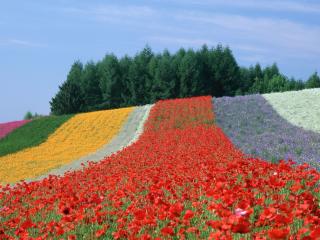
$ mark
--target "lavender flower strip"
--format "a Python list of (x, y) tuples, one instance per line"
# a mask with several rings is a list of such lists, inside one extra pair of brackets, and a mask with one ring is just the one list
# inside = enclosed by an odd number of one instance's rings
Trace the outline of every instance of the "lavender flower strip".
[(225, 133), (237, 147), (247, 154), (262, 158), (271, 161), (276, 161), (282, 159), (286, 160), (291, 159), (298, 163), (307, 163), (319, 170), (320, 168), (320, 134), (297, 126), (293, 125), (279, 115), (266, 100), (262, 95), (250, 95), (248, 96), (227, 97), (213, 98), (213, 108), (218, 126), (222, 128)]

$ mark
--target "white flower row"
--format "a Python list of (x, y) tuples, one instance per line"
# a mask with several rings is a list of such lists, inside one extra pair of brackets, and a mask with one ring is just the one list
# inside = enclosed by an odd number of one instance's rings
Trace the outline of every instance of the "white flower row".
[(282, 117), (292, 124), (301, 127), (305, 129), (314, 131), (320, 133), (320, 88), (315, 89), (307, 89), (299, 91), (294, 91), (278, 93), (263, 94), (262, 96), (267, 100), (278, 113)]

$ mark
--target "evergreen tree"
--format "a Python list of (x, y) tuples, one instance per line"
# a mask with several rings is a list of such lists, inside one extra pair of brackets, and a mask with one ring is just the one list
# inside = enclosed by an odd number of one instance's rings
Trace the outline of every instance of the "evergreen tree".
[(152, 58), (149, 65), (150, 69), (150, 73), (153, 79), (152, 84), (150, 88), (150, 98), (151, 102), (155, 102), (157, 100), (162, 99), (166, 99), (174, 97), (174, 90), (176, 78), (175, 70), (172, 65), (172, 59), (170, 54), (166, 49), (162, 55), (158, 55)]
[(96, 109), (98, 105), (102, 103), (102, 95), (101, 90), (99, 84), (99, 78), (97, 66), (92, 62), (88, 62), (85, 66), (82, 73), (81, 80), (81, 88), (84, 98), (84, 103), (83, 110), (92, 110)]
[(261, 79), (257, 77), (256, 76), (252, 85), (249, 89), (248, 93), (251, 94), (253, 94), (262, 93), (263, 85), (263, 79)]
[(202, 95), (201, 94), (203, 90), (203, 86), (200, 77), (199, 65), (198, 60), (194, 51), (192, 50), (188, 50), (182, 59), (178, 67), (179, 76), (180, 78), (180, 97), (187, 97), (191, 96)]
[(59, 91), (54, 98), (50, 101), (51, 109), (52, 114), (59, 115), (72, 113), (76, 113), (80, 112), (83, 108), (84, 103), (84, 99), (80, 86), (72, 81), (66, 81), (59, 87)]
[(239, 67), (230, 49), (228, 47), (224, 49), (224, 51), (221, 68), (222, 75), (223, 77), (219, 80), (222, 81), (223, 91), (225, 96), (233, 96), (240, 85), (240, 74)]
[(129, 80), (128, 89), (131, 97), (130, 100), (130, 104), (135, 105), (142, 105), (150, 102), (150, 90), (152, 81), (149, 70), (149, 64), (153, 56), (152, 51), (150, 47), (146, 46), (140, 53), (135, 56), (129, 70)]
[(150, 76), (150, 80), (152, 79), (152, 84), (151, 81), (148, 82), (149, 92), (149, 98), (151, 102), (155, 102), (156, 100), (160, 99), (159, 97), (161, 94), (161, 82), (162, 80), (160, 75), (159, 74), (159, 67), (162, 56), (161, 54), (157, 54), (151, 59), (148, 66), (149, 70), (148, 69)]
[(211, 75), (209, 61), (209, 50), (207, 46), (208, 45), (203, 45), (200, 50), (201, 51), (197, 51), (198, 65), (200, 77), (203, 87), (203, 94), (206, 95), (210, 95), (211, 93), (210, 88), (211, 90), (211, 85), (213, 81), (213, 76)]
[(251, 75), (252, 75), (252, 71), (253, 67), (248, 68), (250, 69), (243, 67), (241, 67), (239, 71), (240, 71), (240, 80), (239, 78), (240, 85), (237, 91), (236, 90), (236, 95), (241, 95), (243, 93), (248, 92), (248, 91), (254, 80)]
[(132, 58), (131, 58), (127, 55), (120, 59), (119, 64), (121, 75), (122, 86), (121, 97), (121, 102), (120, 106), (129, 106), (131, 103), (131, 97), (129, 89), (130, 87), (130, 79), (129, 72), (132, 62)]
[(294, 90), (301, 90), (306, 88), (305, 83), (301, 80), (297, 80), (299, 81), (295, 81), (295, 86)]
[(76, 113), (82, 111), (84, 104), (84, 97), (80, 87), (82, 75), (83, 67), (82, 63), (80, 61), (76, 61), (72, 66), (70, 71), (65, 82), (60, 86), (59, 85), (59, 90), (57, 94), (52, 99), (50, 102), (51, 112), (54, 114), (58, 115), (72, 113)]
[(208, 58), (210, 66), (210, 73), (213, 77), (210, 90), (211, 95), (216, 96), (231, 96), (235, 94), (240, 85), (240, 73), (239, 68), (236, 62), (230, 49), (228, 48), (224, 48), (219, 44), (217, 47), (210, 50), (209, 53), (209, 58)]
[(176, 77), (175, 80), (175, 85), (173, 91), (173, 98), (178, 98), (180, 95), (180, 80), (181, 78), (179, 70), (179, 66), (186, 53), (185, 49), (184, 48), (180, 48), (172, 58), (172, 65), (175, 72), (176, 73), (174, 73)]
[(24, 118), (22, 119), (27, 120), (31, 120), (33, 118), (33, 114), (29, 111), (24, 115)]
[(288, 90), (289, 86), (289, 82), (284, 76), (280, 75), (274, 75), (271, 80), (269, 80), (266, 92), (270, 93), (271, 92), (282, 92)]
[(106, 55), (104, 59), (98, 65), (99, 78), (103, 101), (101, 108), (112, 108), (120, 106), (123, 102), (121, 96), (122, 87), (121, 72), (119, 62), (116, 56), (112, 54)]
[(254, 71), (253, 78), (257, 78), (262, 79), (263, 77), (263, 72), (260, 64), (258, 63), (257, 63), (254, 68), (253, 73)]
[(319, 88), (320, 86), (320, 79), (317, 73), (318, 72), (316, 72), (312, 74), (309, 78), (306, 83), (306, 88)]
[(73, 83), (78, 85), (79, 86), (81, 85), (81, 81), (83, 70), (83, 64), (78, 60), (74, 62), (74, 63), (71, 67), (70, 72), (69, 72), (67, 77), (67, 81), (69, 81)]
[(269, 80), (270, 80), (275, 76), (280, 75), (280, 73), (278, 67), (276, 63), (272, 64), (271, 66), (267, 66), (263, 71), (263, 78)]

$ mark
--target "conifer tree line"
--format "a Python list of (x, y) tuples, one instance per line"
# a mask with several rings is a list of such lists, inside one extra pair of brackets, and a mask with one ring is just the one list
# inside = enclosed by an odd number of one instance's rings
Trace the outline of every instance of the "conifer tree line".
[(230, 49), (221, 45), (209, 48), (205, 45), (201, 49), (195, 50), (182, 48), (173, 54), (166, 50), (158, 54), (154, 53), (151, 48), (147, 46), (133, 57), (126, 56), (119, 58), (112, 54), (107, 54), (102, 60), (95, 63), (91, 61), (83, 65), (80, 61), (76, 61), (72, 66), (65, 82), (59, 88), (59, 92), (51, 99), (51, 113), (56, 115), (131, 106), (142, 105), (155, 102), (160, 99), (177, 98), (205, 95), (211, 95), (217, 97), (286, 91), (320, 87), (320, 78), (316, 72), (305, 82), (292, 78), (288, 78), (280, 72), (276, 64), (263, 68), (258, 64), (249, 68), (239, 67)]

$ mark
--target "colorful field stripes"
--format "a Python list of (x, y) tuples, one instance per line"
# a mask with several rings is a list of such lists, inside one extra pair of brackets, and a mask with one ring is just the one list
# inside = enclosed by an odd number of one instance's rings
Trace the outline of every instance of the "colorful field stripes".
[(47, 140), (48, 136), (52, 133), (65, 122), (70, 119), (74, 115), (65, 115), (61, 116), (56, 116), (42, 117), (38, 119), (33, 120), (27, 124), (24, 125), (18, 128), (2, 139), (0, 139), (0, 157), (5, 155), (14, 153), (24, 149), (36, 146), (42, 143)]
[(134, 108), (121, 108), (123, 109), (110, 110), (79, 114), (76, 115), (66, 122), (51, 135), (49, 136), (48, 140), (38, 146), (23, 150), (14, 154), (10, 154), (0, 158), (0, 182), (7, 182), (11, 183), (23, 179), (34, 178), (52, 169), (57, 168), (78, 158), (94, 152), (107, 143), (118, 133), (122, 125), (126, 120), (129, 114)]
[(292, 124), (299, 127), (319, 133), (320, 133), (320, 87), (315, 89), (306, 89), (298, 91), (293, 91), (278, 93), (264, 94), (262, 95), (268, 102), (278, 113), (282, 117)]
[(22, 121), (17, 121), (5, 123), (0, 123), (0, 139), (4, 137), (14, 130), (29, 122), (31, 120), (20, 120)]
[[(257, 94), (254, 95), (214, 98), (213, 103), (217, 123), (237, 147), (241, 149), (244, 153), (267, 160), (271, 162), (276, 162), (281, 159), (288, 160), (290, 159), (300, 164), (306, 163), (319, 170), (320, 170), (320, 133), (304, 129), (293, 124), (282, 117), (269, 103), (262, 95)], [(299, 111), (298, 107), (295, 111)]]
[(21, 183), (12, 188), (4, 187), (0, 193), (0, 232), (2, 238), (73, 239), (209, 239), (229, 240), (254, 239), (266, 240), (285, 239), (320, 239), (319, 195), (318, 182), (320, 178), (319, 172), (308, 170), (306, 165), (295, 167), (287, 163), (273, 164), (257, 159), (249, 159), (240, 151), (235, 148), (220, 128), (215, 125), (210, 96), (197, 98), (162, 101), (158, 102), (152, 110), (144, 132), (137, 142), (114, 155), (81, 171), (69, 172), (63, 177), (50, 177), (39, 182)]

